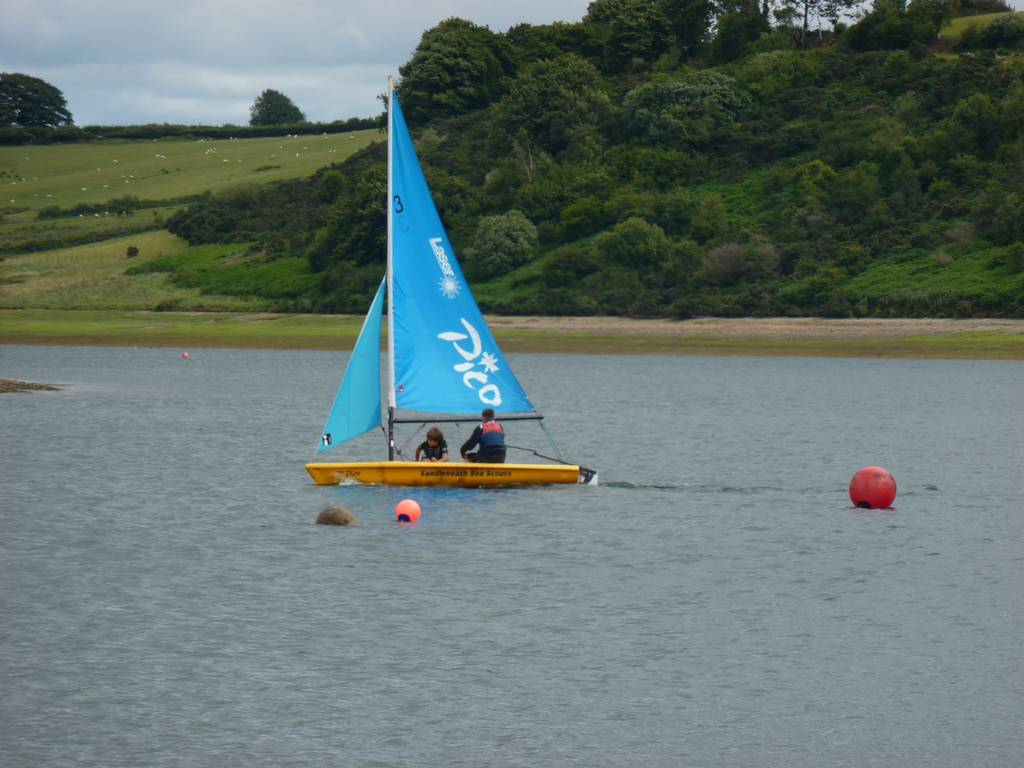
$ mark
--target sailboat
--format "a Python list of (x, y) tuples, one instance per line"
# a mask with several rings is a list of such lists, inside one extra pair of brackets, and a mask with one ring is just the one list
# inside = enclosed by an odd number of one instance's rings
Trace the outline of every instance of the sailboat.
[[(315, 484), (366, 483), (395, 485), (477, 487), (518, 485), (597, 484), (597, 471), (530, 450), (531, 454), (556, 462), (548, 464), (420, 462), (396, 459), (395, 426), (404, 423), (473, 423), (485, 408), (493, 408), (500, 422), (542, 421), (508, 364), (485, 321), (465, 279), (439, 217), (395, 93), (392, 78), (387, 79), (388, 128), (387, 269), (362, 326), (316, 450), (317, 456), (380, 427), (387, 437), (387, 461), (313, 462), (305, 465)], [(381, 365), (381, 340), (385, 294), (387, 299), (387, 365)], [(386, 380), (382, 393), (382, 366)]]

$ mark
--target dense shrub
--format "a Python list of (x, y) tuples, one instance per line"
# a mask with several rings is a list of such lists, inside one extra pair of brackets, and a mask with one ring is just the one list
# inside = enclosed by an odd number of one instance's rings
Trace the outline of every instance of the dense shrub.
[(703, 72), (676, 79), (647, 83), (629, 91), (623, 104), (628, 134), (636, 141), (652, 145), (677, 147), (681, 145), (703, 146), (722, 128), (735, 124), (749, 103), (749, 99), (730, 76), (715, 72)]
[(846, 43), (856, 51), (906, 49), (915, 43), (926, 43), (934, 37), (935, 30), (931, 22), (924, 16), (908, 12), (896, 5), (887, 3), (877, 6), (860, 21), (849, 29), (844, 36)]
[(463, 254), (469, 276), (486, 280), (506, 273), (524, 264), (536, 255), (538, 244), (537, 229), (523, 213), (512, 209), (508, 213), (481, 218), (472, 244), (464, 249)]

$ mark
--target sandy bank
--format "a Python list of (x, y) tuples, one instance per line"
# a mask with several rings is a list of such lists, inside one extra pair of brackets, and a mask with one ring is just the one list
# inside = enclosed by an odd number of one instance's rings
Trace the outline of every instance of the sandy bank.
[(656, 319), (651, 320), (605, 317), (488, 316), (487, 320), (494, 331), (535, 331), (541, 333), (572, 333), (617, 336), (653, 336), (665, 338), (744, 339), (759, 339), (870, 340), (972, 333), (996, 333), (1008, 335), (1024, 335), (1024, 320), (983, 319), (865, 319), (781, 318), (707, 318), (679, 321)]
[[(1024, 360), (1024, 320), (752, 318), (729, 319), (705, 318), (684, 321), (594, 317), (488, 316), (488, 321), (503, 351), (561, 354), (659, 354), (818, 356)], [(0, 310), (0, 344), (29, 344), (200, 348), (204, 347), (241, 348), (351, 350), (364, 318), (346, 315), (304, 315), (86, 310)]]

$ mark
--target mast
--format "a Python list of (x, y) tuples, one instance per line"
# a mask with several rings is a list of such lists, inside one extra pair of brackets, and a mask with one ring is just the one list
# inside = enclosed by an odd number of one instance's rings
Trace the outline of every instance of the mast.
[(387, 248), (386, 273), (388, 309), (387, 324), (388, 399), (388, 426), (387, 430), (388, 450), (388, 460), (393, 462), (395, 453), (394, 430), (394, 421), (396, 405), (395, 387), (394, 316), (393, 246), (392, 235), (394, 204), (393, 177), (393, 118), (392, 101), (394, 97), (394, 86), (393, 77), (388, 75), (386, 92), (387, 98), (387, 231), (386, 236)]

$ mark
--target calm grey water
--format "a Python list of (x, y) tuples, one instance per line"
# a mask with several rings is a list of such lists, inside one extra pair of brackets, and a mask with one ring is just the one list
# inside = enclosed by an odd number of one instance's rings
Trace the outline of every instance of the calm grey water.
[[(344, 362), (344, 354), (195, 350), (187, 362), (175, 350), (0, 347), (0, 377), (66, 383), (66, 392), (0, 396), (0, 763), (4, 766), (858, 766), (1019, 766), (1024, 764), (1024, 503), (1021, 363), (758, 358), (512, 356), (513, 363), (568, 457), (601, 469), (602, 487), (481, 491), (314, 487), (304, 472)], [(888, 466), (900, 485), (894, 511), (851, 510), (845, 487), (857, 467)], [(358, 527), (314, 526), (318, 510), (335, 501), (355, 510)], [(407, 494), (421, 501), (425, 517), (415, 529), (396, 526), (391, 510)], [(546, 446), (527, 426), (511, 424), (510, 443)], [(358, 449), (377, 457), (384, 442), (374, 436)]]

